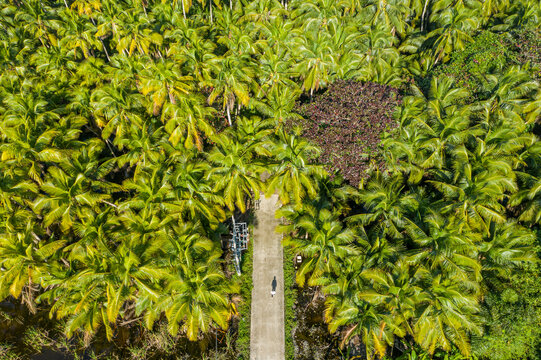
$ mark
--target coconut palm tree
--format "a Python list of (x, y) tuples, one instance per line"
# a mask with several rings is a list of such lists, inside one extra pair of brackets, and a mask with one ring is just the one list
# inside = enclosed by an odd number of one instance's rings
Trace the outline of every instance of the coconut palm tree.
[(339, 268), (340, 259), (346, 256), (355, 254), (356, 250), (352, 244), (354, 240), (354, 233), (349, 229), (344, 229), (342, 225), (327, 208), (320, 211), (301, 218), (296, 226), (304, 236), (296, 237), (285, 240), (285, 245), (291, 246), (305, 258), (307, 259), (301, 266), (296, 274), (297, 283), (302, 287), (306, 283), (311, 286), (315, 284), (319, 278), (326, 274), (338, 272)]
[(364, 345), (366, 346), (368, 359), (375, 359), (384, 355), (388, 346), (392, 344), (394, 339), (392, 328), (392, 319), (385, 312), (381, 312), (374, 306), (361, 300), (354, 299), (352, 303), (343, 305), (337, 312), (336, 316), (329, 322), (329, 328), (330, 332), (336, 332), (340, 326), (346, 326), (347, 330), (341, 345), (343, 346), (354, 336), (359, 336)]
[(242, 212), (246, 211), (246, 199), (254, 197), (259, 200), (260, 193), (263, 189), (263, 184), (260, 178), (264, 164), (254, 161), (257, 155), (270, 155), (270, 153), (266, 148), (254, 141), (245, 143), (232, 139), (226, 135), (215, 136), (214, 141), (217, 146), (208, 155), (208, 160), (214, 165), (207, 173), (206, 179), (212, 179), (214, 184), (213, 192), (222, 191), (225, 204), (232, 211), (236, 208)]
[[(262, 44), (276, 50), (277, 54), (283, 53), (288, 50), (289, 47), (293, 45), (293, 40), (302, 34), (302, 30), (295, 26), (293, 21), (281, 17), (277, 17), (265, 22), (256, 23), (255, 27), (259, 32), (262, 39), (255, 43), (257, 45)], [(287, 59), (287, 56), (283, 57)]]
[[(48, 267), (47, 261), (53, 258), (58, 251), (65, 246), (66, 240), (45, 239), (39, 236), (40, 233), (36, 223), (30, 221), (26, 225), (19, 229), (17, 233), (4, 233), (0, 234), (0, 272), (2, 275), (0, 279), (0, 297), (3, 299), (10, 295), (17, 299), (21, 296), (25, 286), (29, 288), (31, 293), (34, 285), (39, 285), (42, 278), (47, 276)], [(25, 301), (31, 310), (35, 311), (34, 298), (24, 298), (23, 301)]]
[(436, 180), (430, 180), (429, 182), (443, 197), (443, 204), (442, 212), (461, 220), (471, 228), (486, 232), (487, 234), (490, 232), (489, 221), (501, 222), (505, 222), (504, 208), (499, 201), (503, 200), (507, 193), (516, 191), (517, 187), (516, 182), (503, 173), (491, 172), (486, 170), (478, 173), (470, 173), (467, 166), (468, 172), (459, 176), (455, 176), (455, 181), (451, 180), (447, 175)]
[(71, 229), (74, 223), (78, 218), (78, 210), (82, 207), (89, 207), (95, 209), (102, 203), (110, 199), (109, 195), (102, 192), (98, 193), (96, 190), (107, 190), (106, 183), (101, 181), (92, 179), (84, 170), (94, 171), (95, 163), (89, 162), (83, 165), (87, 169), (74, 165), (68, 164), (58, 167), (53, 166), (48, 169), (45, 181), (40, 187), (41, 195), (36, 197), (32, 204), (33, 210), (43, 216), (43, 226), (48, 227), (54, 224), (58, 224), (62, 232), (66, 233)]
[(125, 88), (118, 85), (109, 84), (94, 90), (91, 96), (91, 105), (96, 116), (96, 123), (102, 130), (101, 136), (104, 140), (108, 140), (114, 131), (117, 139), (121, 138), (126, 129), (132, 126), (142, 126), (142, 119), (140, 114), (140, 110), (143, 105), (143, 96), (137, 93), (128, 91)]
[(413, 194), (402, 193), (404, 186), (402, 176), (396, 176), (392, 177), (376, 172), (374, 180), (362, 186), (359, 195), (359, 199), (366, 211), (349, 217), (347, 220), (353, 223), (358, 222), (364, 225), (374, 224), (379, 233), (388, 235), (394, 238), (403, 238), (402, 232), (406, 224), (407, 218), (407, 214), (413, 212), (418, 205), (418, 201)]
[(51, 25), (50, 21), (53, 13), (51, 8), (48, 5), (36, 0), (32, 0), (21, 4), (22, 5), (14, 15), (14, 20), (20, 23), (22, 28), (28, 36), (25, 38), (37, 38), (44, 48), (55, 44), (57, 40), (50, 30)]
[(404, 2), (396, 1), (386, 1), (384, 2), (380, 1), (370, 0), (365, 2), (370, 9), (373, 15), (371, 21), (373, 25), (377, 23), (384, 23), (387, 27), (391, 29), (391, 35), (397, 33), (401, 35), (405, 34), (407, 23), (403, 20), (408, 17), (411, 10)]
[(172, 275), (167, 288), (170, 295), (165, 296), (160, 300), (159, 307), (165, 310), (168, 321), (168, 331), (175, 336), (181, 328), (191, 342), (197, 340), (201, 333), (208, 333), (213, 327), (228, 328), (228, 321), (232, 314), (232, 308), (229, 303), (228, 295), (236, 291), (235, 287), (227, 282), (225, 277), (217, 266), (216, 256), (207, 257), (204, 262), (193, 259), (188, 255), (181, 254), (181, 259)]
[(311, 0), (313, 1), (298, 2), (294, 2), (290, 5), (292, 9), (291, 14), (292, 18), (296, 21), (299, 26), (303, 26), (305, 30), (310, 28), (312, 25), (317, 26), (323, 25), (324, 26), (329, 22), (334, 21), (340, 13), (340, 9), (337, 2), (326, 0)]
[[(268, 48), (268, 43), (260, 43), (261, 50), (263, 55), (259, 60), (262, 73), (259, 77), (260, 85), (260, 94), (262, 93), (270, 97), (269, 94), (275, 91), (274, 95), (282, 96), (281, 93), (286, 92), (290, 93), (292, 90), (296, 88), (296, 84), (290, 79), (291, 75), (291, 71), (290, 71), (292, 64), (291, 60), (288, 61), (289, 51), (284, 49), (276, 53)], [(289, 100), (296, 98), (289, 96)]]
[(185, 156), (176, 157), (172, 166), (172, 174), (169, 180), (171, 182), (175, 200), (171, 208), (171, 212), (179, 211), (183, 218), (193, 221), (202, 221), (207, 222), (213, 227), (225, 219), (226, 215), (223, 206), (225, 202), (221, 194), (214, 192), (210, 183), (204, 179), (210, 170), (209, 164), (202, 161), (197, 162), (193, 159)]
[(182, 74), (180, 64), (174, 61), (166, 59), (162, 59), (154, 63), (147, 64), (140, 74), (139, 87), (140, 92), (145, 96), (150, 96), (152, 103), (152, 112), (154, 116), (158, 116), (166, 101), (174, 106), (181, 96), (189, 93), (192, 87), (192, 82), (193, 78), (191, 76)]
[(316, 189), (315, 179), (324, 177), (326, 173), (324, 169), (319, 165), (309, 163), (310, 158), (314, 157), (318, 152), (316, 148), (303, 139), (297, 134), (287, 134), (281, 131), (280, 136), (283, 142), (274, 148), (276, 160), (280, 162), (276, 166), (273, 174), (267, 185), (267, 194), (278, 191), (282, 203), (287, 204), (291, 202), (299, 206), (305, 198), (308, 199), (315, 197)]
[(121, 318), (130, 320), (130, 303), (135, 300), (135, 308), (141, 303), (151, 308), (158, 299), (160, 288), (158, 284), (165, 274), (155, 263), (156, 254), (161, 251), (159, 243), (162, 237), (155, 237), (150, 241), (144, 241), (139, 237), (135, 236), (115, 249), (109, 257), (105, 259), (97, 252), (78, 254), (73, 252), (70, 259), (73, 263), (78, 263), (82, 265), (76, 272), (59, 276), (52, 284), (59, 284), (40, 295), (39, 300), (46, 300), (54, 304), (51, 308), (51, 314), (56, 314), (57, 318), (68, 317), (65, 329), (66, 334), (69, 338), (73, 333), (82, 329), (87, 332), (94, 333), (101, 325), (105, 327), (108, 339), (112, 339), (117, 320)]
[(6, 96), (4, 102), (6, 106), (0, 130), (3, 138), (8, 141), (1, 143), (2, 159), (9, 167), (4, 169), (12, 176), (23, 173), (38, 184), (42, 182), (43, 174), (40, 160), (57, 159), (61, 156), (51, 145), (53, 139), (60, 133), (54, 128), (49, 127), (55, 119), (59, 118), (58, 113), (51, 111), (46, 101), (31, 93)]
[(110, 163), (114, 162), (121, 167), (128, 163), (131, 166), (138, 166), (138, 168), (144, 168), (151, 165), (159, 164), (165, 160), (164, 155), (161, 151), (161, 147), (165, 141), (166, 137), (163, 127), (147, 121), (140, 127), (132, 125), (127, 129), (124, 137), (120, 138), (117, 142), (118, 148), (124, 152), (117, 157), (107, 160)]
[(454, 223), (444, 219), (441, 215), (434, 211), (431, 215), (426, 216), (423, 220), (427, 223), (422, 225), (428, 229), (426, 232), (415, 226), (410, 227), (409, 233), (416, 246), (411, 251), (410, 255), (406, 258), (409, 263), (413, 263), (422, 264), (433, 272), (440, 272), (447, 275), (455, 279), (460, 279), (464, 284), (471, 283), (471, 280), (479, 281), (481, 274), (481, 264), (476, 260), (477, 250), (476, 244), (481, 241), (479, 234), (465, 230), (461, 230), (460, 224)]
[(58, 26), (59, 34), (61, 37), (59, 46), (69, 50), (73, 50), (75, 58), (78, 58), (77, 53), (77, 49), (81, 49), (81, 53), (84, 58), (93, 57), (96, 55), (94, 49), (98, 49), (101, 45), (97, 38), (94, 35), (97, 30), (93, 24), (70, 10), (62, 12), (63, 16), (61, 25)]
[(504, 273), (509, 272), (511, 268), (522, 267), (524, 263), (535, 261), (534, 240), (534, 234), (514, 222), (509, 222), (502, 224), (491, 223), (494, 228), (490, 236), (483, 238), (482, 242), (478, 244), (478, 256), (481, 262), (484, 271), (494, 271)]
[[(491, 89), (489, 98), (483, 104), (486, 114), (490, 114), (498, 121), (507, 121), (514, 127), (520, 128), (524, 126), (523, 114), (531, 108), (535, 103), (534, 98), (538, 91), (539, 83), (531, 79), (530, 75), (526, 72), (522, 71), (517, 67), (510, 67), (502, 77), (490, 76), (486, 79), (492, 84), (488, 85)], [(529, 121), (535, 121), (535, 112), (529, 116), (534, 118)]]
[(439, 275), (428, 278), (428, 284), (420, 296), (421, 306), (417, 308), (415, 319), (413, 323), (414, 339), (422, 348), (431, 354), (438, 348), (448, 351), (455, 345), (464, 356), (469, 356), (471, 352), (469, 340), (469, 333), (480, 334), (481, 330), (473, 314), (478, 313), (478, 305), (475, 297), (458, 282)]
[[(137, 50), (141, 55), (148, 54), (153, 50), (153, 46), (156, 48), (161, 45), (163, 39), (162, 35), (154, 31), (148, 25), (145, 14), (140, 12), (131, 12), (125, 11), (120, 14), (118, 21), (122, 25), (118, 26), (118, 30), (113, 30), (113, 37), (118, 52), (130, 56)], [(113, 22), (111, 25), (115, 26)]]
[(185, 94), (180, 96), (174, 103), (167, 103), (162, 111), (161, 116), (165, 131), (170, 135), (168, 140), (174, 145), (178, 144), (182, 139), (184, 146), (188, 149), (195, 147), (199, 150), (203, 150), (203, 136), (210, 137), (214, 135), (214, 129), (209, 121), (216, 112), (214, 108), (205, 105), (203, 96), (191, 94)]
[(510, 205), (516, 206), (523, 204), (525, 205), (518, 219), (532, 225), (538, 223), (541, 219), (541, 200), (540, 196), (541, 190), (541, 179), (526, 173), (518, 173), (517, 176), (521, 179), (523, 186), (522, 188), (510, 197)]
[(439, 26), (427, 34), (427, 42), (431, 44), (432, 56), (435, 60), (435, 63), (446, 60), (453, 50), (463, 50), (467, 42), (473, 41), (470, 33), (479, 27), (479, 22), (475, 12), (467, 9), (457, 9), (452, 6), (437, 14), (437, 19), (430, 21), (437, 21)]
[(252, 104), (259, 112), (269, 118), (275, 126), (280, 126), (287, 121), (297, 120), (303, 118), (294, 111), (295, 102), (300, 94), (300, 90), (293, 90), (289, 87), (278, 85), (270, 85), (272, 86), (270, 90), (265, 96), (265, 101), (253, 100)]
[(308, 31), (305, 36), (298, 37), (294, 48), (301, 56), (302, 61), (298, 62), (294, 71), (303, 81), (302, 90), (309, 92), (312, 98), (314, 92), (329, 82), (331, 73), (334, 71), (336, 61), (334, 57), (335, 55), (330, 44), (330, 38), (326, 33), (317, 31)]
[(247, 106), (250, 98), (250, 91), (252, 87), (254, 70), (250, 64), (252, 58), (247, 54), (236, 56), (231, 56), (221, 59), (217, 66), (220, 70), (213, 78), (203, 84), (211, 87), (212, 91), (209, 96), (208, 100), (211, 105), (218, 97), (221, 97), (222, 107), (226, 112), (229, 126), (232, 126), (231, 113), (235, 105), (242, 106)]
[(216, 44), (206, 38), (205, 33), (198, 28), (195, 29), (185, 25), (185, 31), (182, 31), (177, 27), (172, 30), (165, 31), (165, 40), (172, 40), (167, 54), (174, 57), (179, 57), (188, 70), (190, 74), (193, 74), (194, 80), (198, 82), (201, 86), (212, 79), (213, 75), (219, 73), (220, 58), (214, 54), (216, 48)]

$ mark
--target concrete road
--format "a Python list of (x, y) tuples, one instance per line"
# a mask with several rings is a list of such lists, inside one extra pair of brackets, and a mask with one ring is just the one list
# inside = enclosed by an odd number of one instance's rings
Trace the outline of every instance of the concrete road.
[[(274, 231), (278, 221), (275, 217), (275, 212), (278, 207), (278, 198), (276, 194), (268, 198), (261, 196), (260, 208), (256, 212), (257, 223), (254, 229), (253, 248), (253, 279), (254, 287), (252, 291), (250, 360), (285, 360), (284, 313), (283, 254), (281, 236)], [(275, 283), (275, 296), (270, 295)]]

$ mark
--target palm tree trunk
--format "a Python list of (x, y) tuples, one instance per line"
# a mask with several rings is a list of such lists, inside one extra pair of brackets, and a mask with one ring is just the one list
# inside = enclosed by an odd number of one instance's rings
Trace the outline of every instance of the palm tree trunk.
[[(110, 57), (107, 50), (105, 45), (102, 39), (100, 37), (99, 40), (101, 43), (107, 59), (109, 63), (110, 61)], [(96, 26), (95, 20), (91, 17), (90, 18), (90, 19), (93, 25)]]
[(116, 159), (116, 154), (114, 153), (113, 148), (112, 148), (109, 140), (107, 139), (105, 140), (106, 144), (111, 152)]
[(110, 57), (107, 50), (105, 45), (103, 41), (103, 40), (100, 39), (100, 41), (102, 45), (107, 59), (109, 63), (110, 61)]
[(424, 5), (422, 14), (421, 19), (421, 31), (425, 30), (424, 29), (424, 24), (425, 20), (424, 20), (426, 13), (427, 7), (429, 0), (425, 0), (425, 4)]
[(166, 84), (166, 88), (171, 104), (175, 105), (176, 104), (176, 100), (169, 86), (169, 85)]
[(210, 22), (213, 23), (213, 19), (212, 4), (212, 0), (209, 0), (210, 14)]
[(110, 202), (103, 200), (101, 200), (102, 202), (117, 209), (118, 209), (118, 206)]
[(230, 108), (229, 103), (227, 106), (226, 104), (226, 109), (228, 120), (229, 127), (230, 126), (232, 126), (232, 124), (230, 112)]
[(181, 0), (182, 8), (183, 15), (184, 19), (186, 19), (186, 15), (185, 10), (184, 0)]
[(141, 1), (141, 4), (143, 8), (145, 15), (146, 16), (148, 17), (147, 10), (146, 12), (146, 7), (144, 1), (145, 0)]
[(231, 11), (232, 9), (232, 0), (229, 0), (230, 8)]

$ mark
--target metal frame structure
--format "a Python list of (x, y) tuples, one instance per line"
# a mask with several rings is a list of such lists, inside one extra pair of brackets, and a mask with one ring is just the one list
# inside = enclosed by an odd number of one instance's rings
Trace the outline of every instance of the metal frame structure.
[(237, 223), (232, 215), (232, 229), (230, 242), (230, 249), (232, 250), (235, 260), (234, 262), (236, 271), (238, 275), (241, 275), (241, 270), (240, 266), (242, 254), (242, 251), (247, 249), (248, 245), (249, 238), (249, 234), (247, 224), (244, 222)]

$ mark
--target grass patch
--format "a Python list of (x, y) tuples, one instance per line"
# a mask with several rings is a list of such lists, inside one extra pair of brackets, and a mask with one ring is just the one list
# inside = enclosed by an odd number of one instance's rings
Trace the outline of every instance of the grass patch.
[(284, 247), (284, 280), (285, 314), (285, 360), (295, 360), (295, 347), (293, 333), (296, 324), (295, 311), (294, 307), (297, 297), (297, 290), (295, 282), (295, 271), (293, 262), (294, 254), (292, 249), (288, 247)]
[(252, 236), (247, 249), (243, 254), (241, 267), (242, 271), (240, 278), (241, 285), (240, 294), (243, 300), (238, 309), (240, 317), (238, 328), (238, 335), (236, 345), (239, 360), (249, 360), (250, 356), (250, 335), (251, 313), (251, 305), (253, 282), (252, 274), (253, 270), (253, 238)]

